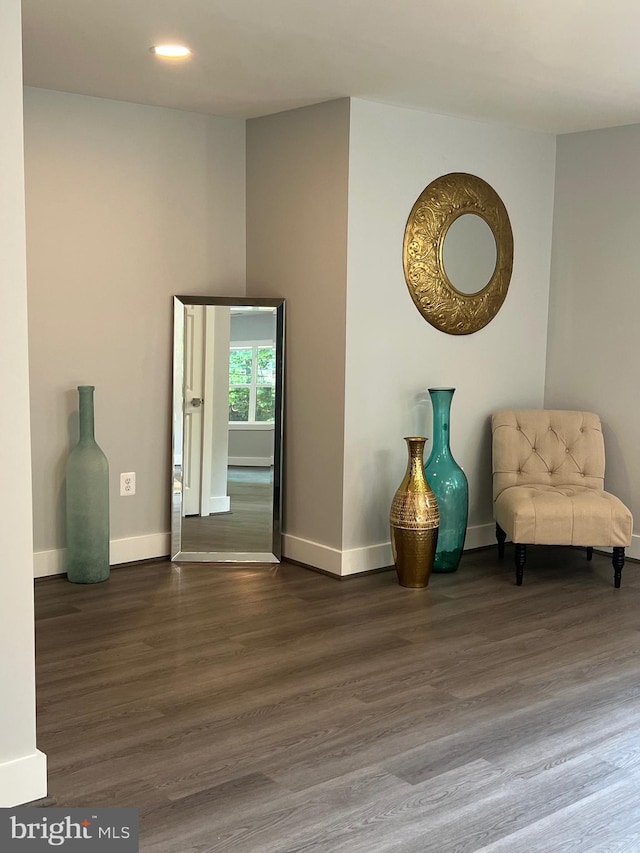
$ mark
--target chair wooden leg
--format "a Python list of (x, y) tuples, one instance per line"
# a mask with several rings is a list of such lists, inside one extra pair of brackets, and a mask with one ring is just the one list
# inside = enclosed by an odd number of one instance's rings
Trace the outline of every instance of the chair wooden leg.
[(515, 554), (514, 554), (516, 570), (516, 584), (522, 586), (524, 565), (526, 560), (526, 544), (517, 544), (515, 543)]
[(593, 556), (593, 547), (587, 547), (586, 552), (586, 557), (587, 561), (591, 561)]
[(496, 536), (498, 544), (498, 554), (500, 560), (504, 557), (504, 546), (506, 538), (506, 534), (496, 522)]
[(613, 550), (612, 561), (614, 569), (614, 584), (615, 588), (620, 588), (621, 584), (621, 574), (625, 559), (625, 547), (614, 547)]

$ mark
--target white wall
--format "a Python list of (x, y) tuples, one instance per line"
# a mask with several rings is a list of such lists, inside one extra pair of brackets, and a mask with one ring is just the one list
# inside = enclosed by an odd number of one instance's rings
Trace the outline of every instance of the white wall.
[[(110, 468), (112, 563), (168, 554), (172, 335), (172, 298), (173, 294), (245, 295), (245, 188), (244, 121), (28, 88), (25, 92), (27, 239), (35, 547), (37, 575), (64, 570), (64, 471), (67, 455), (77, 436), (77, 384), (96, 385), (96, 439), (108, 457)], [(119, 473), (136, 471), (136, 496), (119, 497)]]
[[(558, 137), (558, 145), (547, 371), (545, 403), (548, 408), (585, 409), (601, 415), (606, 447), (606, 488), (619, 496), (631, 509), (637, 522), (640, 517), (640, 499), (636, 485), (640, 479), (640, 456), (637, 425), (640, 417), (640, 405), (635, 389), (638, 377), (637, 339), (640, 302), (638, 239), (640, 228), (640, 124)], [(640, 538), (635, 534), (629, 554), (640, 559)]]
[(249, 466), (268, 467), (274, 464), (274, 438), (275, 432), (273, 427), (261, 428), (257, 429), (248, 427), (233, 427), (229, 428), (229, 439), (228, 464), (232, 466)]
[(46, 757), (36, 749), (35, 712), (33, 578), (29, 396), (23, 166), (21, 33), (19, 0), (5, 0), (0, 6), (0, 96), (4, 117), (0, 126), (0, 230), (2, 245), (0, 253), (0, 386), (3, 402), (0, 412), (0, 426), (3, 478), (12, 486), (2, 491), (0, 518), (3, 558), (0, 565), (2, 593), (0, 599), (0, 808), (7, 808), (46, 796)]
[(231, 313), (230, 338), (231, 344), (243, 343), (253, 341), (275, 341), (276, 333), (276, 315), (275, 309), (271, 312)]
[[(451, 386), (457, 388), (452, 407), (451, 449), (470, 480), (469, 548), (493, 542), (489, 413), (501, 407), (542, 406), (544, 389), (556, 137), (498, 126), (353, 100), (351, 106), (349, 173), (349, 213), (343, 550), (342, 573), (391, 564), (388, 517), (391, 500), (406, 468), (405, 435), (432, 435), (428, 386)], [(415, 309), (405, 282), (402, 265), (402, 240), (409, 211), (424, 187), (439, 176), (456, 170), (482, 176), (498, 193), (506, 205), (514, 235), (514, 270), (506, 300), (496, 318), (479, 332), (466, 336), (451, 336), (434, 329)]]

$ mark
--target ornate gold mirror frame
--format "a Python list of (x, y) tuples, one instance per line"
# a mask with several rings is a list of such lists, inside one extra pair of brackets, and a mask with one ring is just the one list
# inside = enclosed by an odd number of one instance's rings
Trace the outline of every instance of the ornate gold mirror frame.
[[(491, 186), (479, 177), (464, 173), (450, 173), (436, 179), (424, 189), (413, 206), (406, 225), (403, 247), (403, 261), (405, 280), (415, 305), (426, 320), (440, 330), (449, 334), (461, 335), (475, 332), (487, 325), (495, 316), (504, 302), (511, 277), (513, 262), (513, 235), (507, 211), (501, 199)], [(453, 222), (464, 214), (474, 214), (481, 217), (490, 227), (496, 243), (496, 265), (490, 280), (483, 288), (475, 293), (464, 293), (457, 289), (448, 278), (443, 262), (443, 247), (446, 235)]]

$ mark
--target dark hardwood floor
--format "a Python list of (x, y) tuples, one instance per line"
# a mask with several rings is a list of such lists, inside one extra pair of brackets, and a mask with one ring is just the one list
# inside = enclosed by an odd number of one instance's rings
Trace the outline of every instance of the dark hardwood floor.
[(273, 853), (277, 851), (440, 853), (615, 853), (640, 851), (640, 573), (636, 564), (626, 563), (621, 590), (613, 589), (610, 558), (564, 548), (531, 548), (522, 588), (515, 585), (510, 546), (501, 564), (494, 549), (465, 554), (457, 574), (433, 576), (429, 590), (402, 589), (391, 571), (341, 582), (293, 565), (235, 567), (161, 562), (116, 569), (107, 583), (81, 587), (53, 577), (36, 583), (39, 747), (49, 755), (51, 806), (138, 806), (141, 819), (141, 850), (147, 853)]

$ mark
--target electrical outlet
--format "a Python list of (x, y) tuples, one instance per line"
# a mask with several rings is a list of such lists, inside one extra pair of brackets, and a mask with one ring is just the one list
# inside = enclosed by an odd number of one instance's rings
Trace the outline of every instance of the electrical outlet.
[(120, 496), (130, 496), (135, 495), (136, 489), (136, 476), (135, 472), (128, 472), (126, 473), (121, 473), (120, 478)]

